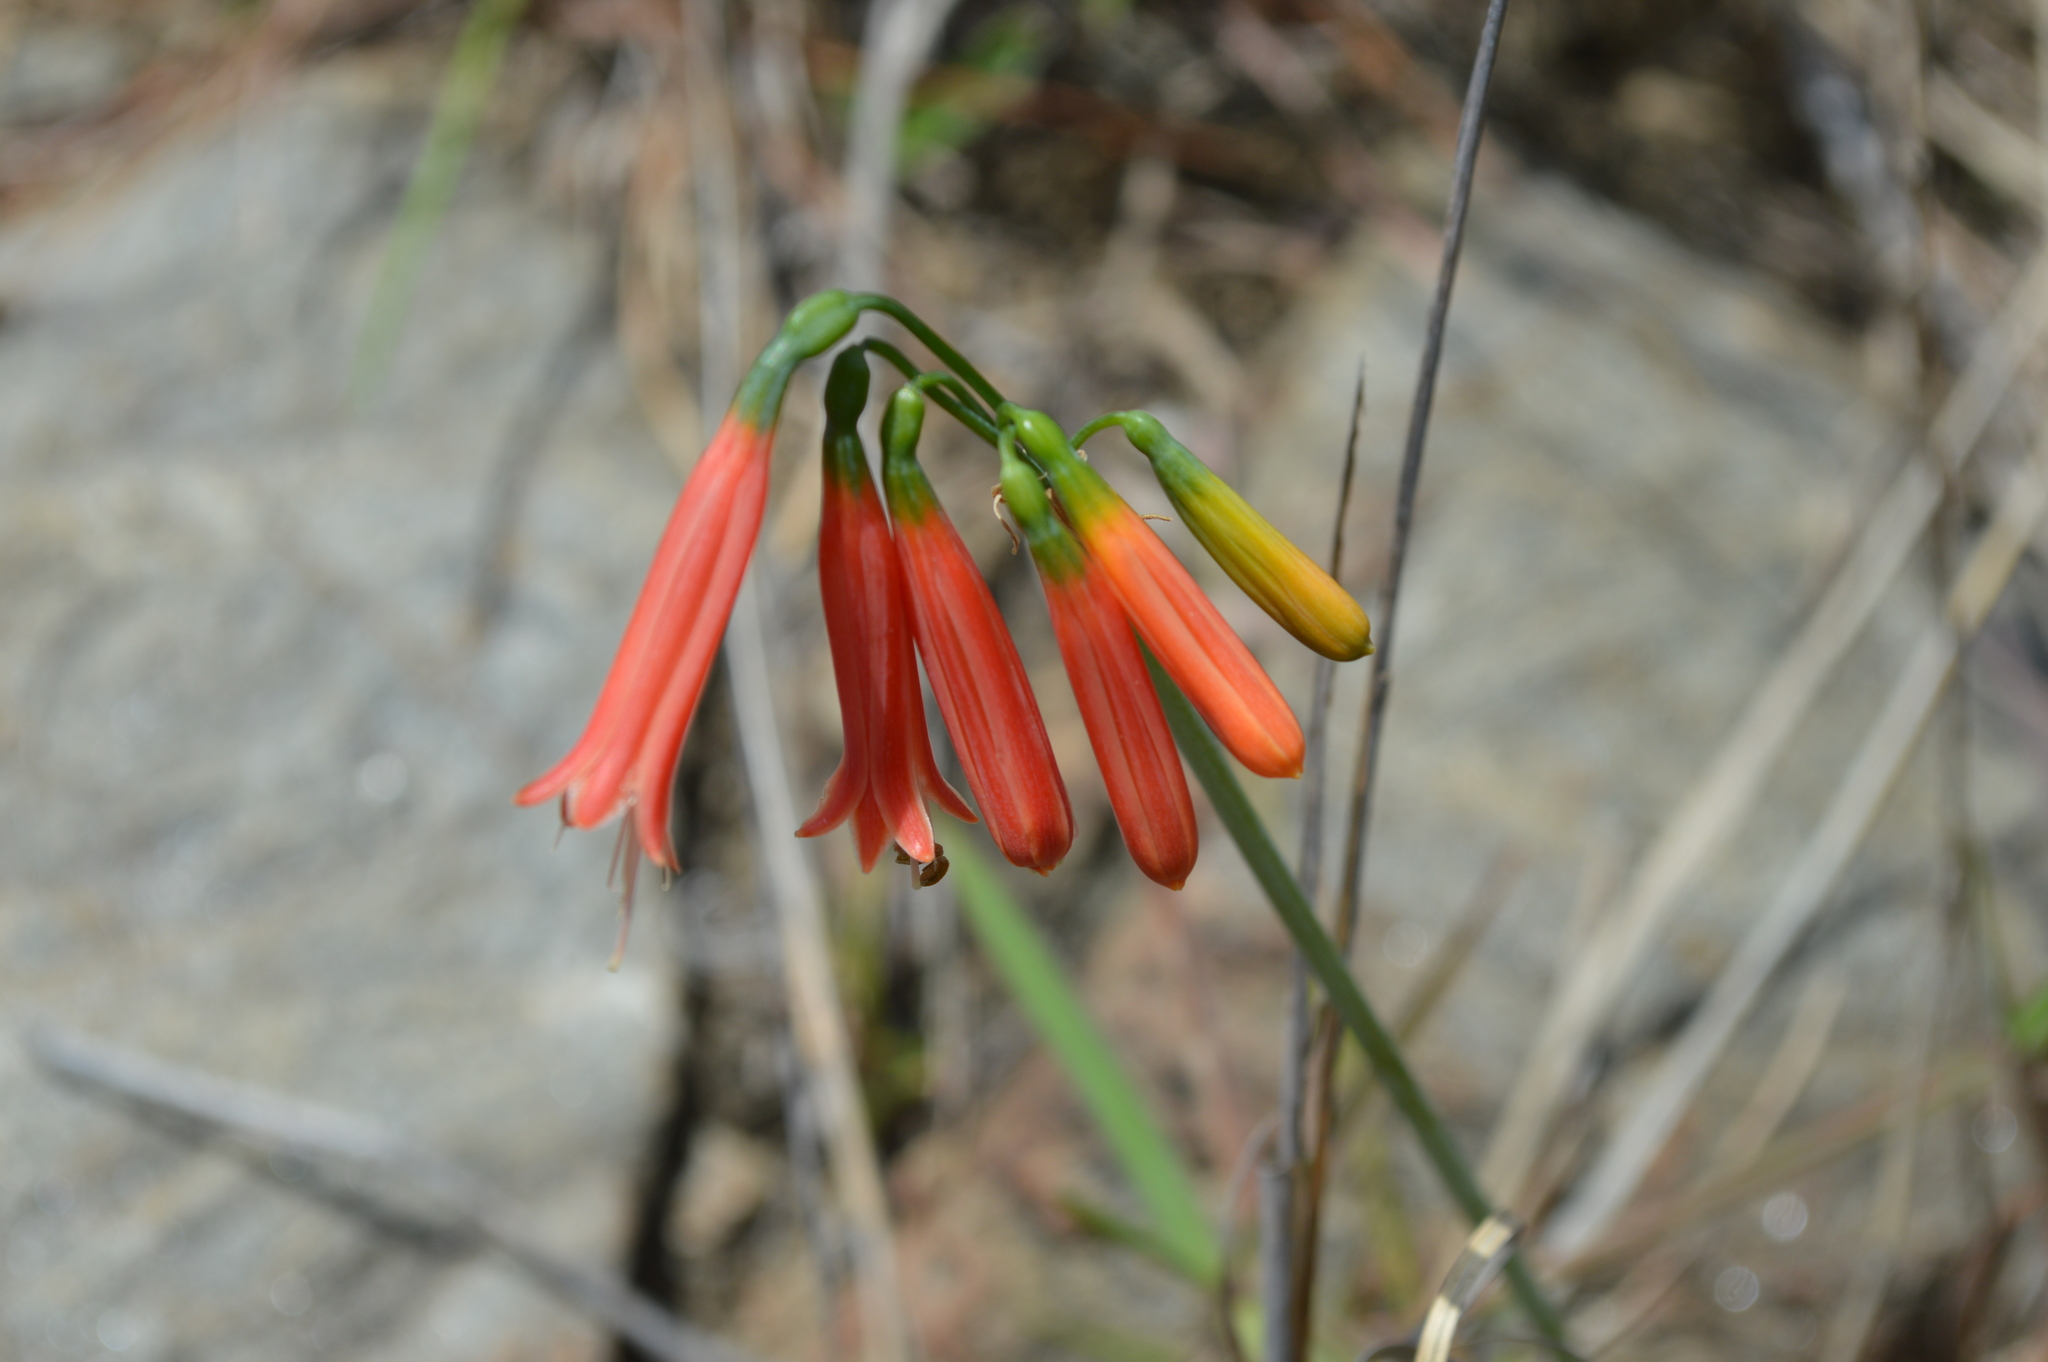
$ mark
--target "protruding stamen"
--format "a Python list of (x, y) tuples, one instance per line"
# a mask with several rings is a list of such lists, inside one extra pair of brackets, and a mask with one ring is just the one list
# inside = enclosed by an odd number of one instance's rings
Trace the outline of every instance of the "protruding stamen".
[[(630, 817), (621, 819), (606, 877), (606, 887), (611, 887), (618, 882), (620, 869), (625, 857), (632, 824)], [(628, 875), (633, 872), (629, 868)]]
[(997, 483), (992, 490), (992, 511), (998, 523), (1006, 532), (1011, 540), (1013, 557), (1021, 550), (1022, 542), (1016, 530), (1002, 513), (1005, 505), (1001, 484)]
[[(618, 931), (613, 952), (607, 964), (609, 972), (617, 972), (621, 966), (629, 935), (634, 911), (638, 871), (640, 857), (636, 847), (627, 857), (625, 864), (624, 881)], [(622, 835), (621, 846), (625, 842)]]

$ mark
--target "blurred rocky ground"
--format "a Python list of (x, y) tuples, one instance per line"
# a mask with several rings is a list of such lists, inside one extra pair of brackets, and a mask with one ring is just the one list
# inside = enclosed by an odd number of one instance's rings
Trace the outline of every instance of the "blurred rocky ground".
[[(613, 338), (616, 227), (564, 186), (562, 147), (606, 148), (611, 122), (589, 73), (537, 40), (515, 47), (507, 86), (434, 243), (385, 384), (366, 402), (347, 390), (363, 314), (446, 46), (396, 40), (274, 72), (0, 224), (0, 1273), (0, 1357), (584, 1359), (611, 1347), (597, 1328), (488, 1255), (376, 1215), (295, 1166), (159, 1124), (51, 1081), (15, 1040), (40, 1021), (388, 1123), (467, 1167), (564, 1257), (666, 1285), (690, 1316), (773, 1359), (833, 1356), (835, 1264), (808, 1235), (814, 1191), (780, 1104), (787, 1061), (775, 945), (748, 869), (759, 846), (711, 704), (685, 804), (720, 836), (672, 893), (649, 889), (623, 970), (610, 974), (609, 836), (567, 836), (508, 798), (576, 734), (676, 487)], [(1910, 399), (1869, 385), (1886, 360), (1776, 277), (1693, 253), (1662, 229), (1502, 151), (1484, 159), (1413, 550), (1360, 959), (1368, 990), (1397, 1006), (1504, 848), (1522, 858), (1507, 908), (1418, 1041), (1422, 1071), (1472, 1149), (1480, 1149), (1560, 959), (1584, 936), (1588, 879), (1653, 833), (1799, 621), (1906, 447)], [(1189, 174), (1146, 235), (1143, 175), (1039, 130), (1006, 130), (912, 182), (897, 282), (990, 361), (997, 380), (1072, 422), (1111, 404), (1157, 408), (1305, 545), (1325, 544), (1355, 374), (1369, 375), (1348, 583), (1372, 599), (1435, 257), (1445, 174), (1439, 137), (1391, 133), (1371, 143), (1372, 211), (1276, 230)], [(1124, 1205), (1114, 1165), (932, 895), (857, 877), (839, 837), (817, 851), (840, 916), (843, 975), (887, 1152), (914, 1322), (932, 1358), (1210, 1355), (1212, 1306), (1126, 1251), (1076, 1234), (1067, 1198)], [(934, 472), (1018, 627), (1086, 828), (1071, 863), (1026, 894), (1086, 982), (1090, 1001), (1216, 1199), (1273, 1095), (1287, 952), (1219, 828), (1184, 895), (1145, 886), (1123, 863), (1031, 582), (982, 510), (990, 470), (960, 443)], [(1921, 579), (1880, 620), (1634, 992), (1614, 1039), (1618, 1091), (1713, 975), (1805, 836), (1934, 593)], [(1785, 1356), (1804, 1350), (1862, 1235), (1872, 1164), (1852, 1160), (1806, 1177), (1809, 1238), (1758, 1238), (1745, 1203), (1651, 1356), (1725, 1356), (1714, 1274), (1738, 1256), (1765, 1293), (1742, 1337)], [(776, 673), (801, 799), (837, 760), (837, 723), (807, 544), (816, 494), (794, 415), (757, 575), (774, 601)], [(1917, 765), (1862, 860), (1826, 948), (1859, 978), (1904, 978), (1940, 875), (1941, 771)], [(105, 18), (17, 33), (0, 113), (44, 123), (110, 97), (141, 58)], [(1972, 817), (2016, 884), (2037, 883), (2041, 760), (2007, 718), (1986, 710), (1973, 733)], [(1366, 1152), (1340, 1172), (1326, 1318), (1347, 1347), (1395, 1327)], [(1896, 1064), (1897, 995), (1857, 989), (1805, 1110), (1823, 1115), (1868, 1094)], [(1686, 1137), (1709, 1139), (1775, 1045), (1797, 971), (1772, 992)], [(1303, 707), (1308, 659), (1212, 573), (1217, 598)], [(1397, 1141), (1393, 1163), (1426, 1267), (1451, 1220)], [(1331, 741), (1342, 783), (1364, 690), (1362, 665), (1339, 678)], [(1115, 265), (1156, 263), (1165, 293), (1121, 295)], [(1960, 1231), (1926, 1216), (1913, 1262), (1936, 1262)], [(1096, 460), (1142, 501), (1139, 466), (1106, 439)], [(1256, 792), (1280, 828), (1297, 819), (1296, 790)], [(1007, 204), (1019, 162), (1038, 165), (1035, 200)], [(1928, 1138), (1952, 1165), (1961, 1126)], [(908, 1017), (892, 990), (922, 968)], [(659, 1154), (681, 1120), (681, 1167)]]

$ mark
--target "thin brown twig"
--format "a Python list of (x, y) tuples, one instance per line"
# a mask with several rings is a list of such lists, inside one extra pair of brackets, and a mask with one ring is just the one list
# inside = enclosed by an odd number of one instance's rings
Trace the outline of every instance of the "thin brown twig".
[[(854, 1066), (852, 1047), (833, 971), (820, 891), (803, 848), (786, 834), (798, 823), (774, 710), (763, 623), (768, 607), (758, 588), (759, 573), (747, 573), (725, 639), (739, 744), (755, 806), (767, 879), (782, 935), (785, 978), (796, 1048), (814, 1105), (836, 1195), (851, 1230), (854, 1271), (861, 1304), (861, 1355), (869, 1362), (904, 1362), (911, 1346), (880, 1163)], [(700, 244), (701, 409), (709, 413), (738, 380), (730, 340), (741, 332), (748, 272), (732, 112), (718, 57), (725, 49), (719, 8), (709, 0), (684, 0), (686, 80)]]
[[(1485, 99), (1505, 17), (1506, 0), (1489, 0), (1461, 115), (1440, 265), (1423, 345), (1395, 499), (1393, 530), (1376, 634), (1363, 728), (1354, 768), (1345, 859), (1332, 935), (1337, 951), (1348, 956), (1358, 916), (1386, 707), (1390, 691), (1398, 606), (1448, 318), (1481, 140)], [(1306, 1285), (1313, 1280), (1318, 1244), (1322, 1190), (1328, 1167), (1328, 1137), (1334, 1113), (1333, 1075), (1340, 1032), (1334, 1012), (1325, 1005), (1318, 1016), (1312, 1064), (1314, 1119), (1305, 1204), (1297, 1217), (1299, 1232), (1295, 1247), (1296, 1298), (1303, 1301), (1297, 1327), (1297, 1344), (1307, 1337), (1310, 1321)], [(1510, 1268), (1519, 1289), (1531, 1290), (1519, 1261)]]
[(1413, 1039), (1434, 1013), (1470, 961), (1471, 956), (1512, 897), (1528, 866), (1528, 858), (1518, 847), (1508, 846), (1494, 854), (1450, 931), (1430, 955), (1414, 985), (1402, 998), (1394, 1016), (1395, 1036), (1405, 1043)]
[(1934, 1047), (1948, 971), (1948, 933), (1937, 919), (1929, 924), (1935, 933), (1930, 974), (1902, 1035), (1903, 1069), (1909, 1080), (1897, 1103), (1894, 1126), (1887, 1143), (1857, 1267), (1823, 1338), (1821, 1362), (1854, 1362), (1861, 1357), (1876, 1319), (1909, 1219), (1915, 1157), (1919, 1147), (1921, 1123), (1920, 1103), (1913, 1098), (1925, 1081)]
[(1640, 1205), (1615, 1220), (1598, 1241), (1555, 1264), (1556, 1274), (1567, 1280), (1586, 1280), (1612, 1271), (1682, 1231), (1834, 1161), (1897, 1128), (1904, 1109), (1898, 1098), (1902, 1091), (1918, 1094), (1915, 1110), (1923, 1115), (1977, 1099), (1995, 1090), (2003, 1072), (2001, 1056), (1986, 1052), (1963, 1051), (1944, 1058), (1918, 1087), (1902, 1081), (1808, 1127), (1778, 1137), (1745, 1168), (1707, 1181), (1680, 1193)]
[[(1300, 1355), (1297, 1326), (1307, 1307), (1297, 1293), (1292, 1267), (1296, 1222), (1296, 1192), (1301, 1172), (1310, 1042), (1309, 975), (1306, 961), (1298, 949), (1292, 953), (1279, 1108), (1273, 1159), (1261, 1170), (1260, 1286), (1266, 1332), (1264, 1357), (1291, 1361)], [(1297, 878), (1310, 904), (1319, 896), (1323, 854), (1323, 812), (1327, 779), (1327, 722), (1334, 684), (1335, 662), (1317, 658), (1306, 738), (1301, 836)], [(1347, 435), (1328, 565), (1332, 579), (1341, 579), (1347, 518), (1355, 480), (1359, 440), (1366, 403), (1366, 370), (1361, 359)]]
[(1816, 1070), (1850, 989), (1843, 970), (1830, 964), (1815, 971), (1796, 1004), (1781, 1041), (1747, 1101), (1722, 1134), (1709, 1160), (1707, 1178), (1730, 1176), (1758, 1158), (1791, 1111)]
[[(1694, 1187), (1703, 1188), (1737, 1175), (1762, 1156), (1812, 1078), (1848, 994), (1847, 975), (1830, 964), (1816, 971), (1805, 987), (1777, 1047), (1746, 1104), (1726, 1128), (1708, 1160), (1708, 1170)], [(1706, 1252), (1710, 1241), (1697, 1233), (1677, 1236), (1641, 1258), (1616, 1287), (1580, 1314), (1577, 1321), (1589, 1357), (1604, 1353), (1649, 1322), (1659, 1306)]]

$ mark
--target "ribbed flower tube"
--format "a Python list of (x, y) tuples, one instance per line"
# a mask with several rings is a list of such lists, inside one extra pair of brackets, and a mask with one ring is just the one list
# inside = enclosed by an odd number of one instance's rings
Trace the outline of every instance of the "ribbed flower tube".
[(1044, 414), (1007, 406), (1003, 410), (1025, 452), (1048, 476), (1068, 524), (1116, 591), (1139, 635), (1224, 745), (1247, 769), (1262, 776), (1282, 778), (1300, 775), (1306, 749), (1302, 730), (1277, 687), (1165, 544), (1098, 473), (1076, 455), (1059, 426)]
[(1246, 594), (1304, 645), (1336, 661), (1356, 660), (1372, 652), (1370, 623), (1364, 609), (1335, 580), (1176, 439), (1149, 412), (1117, 412), (1094, 423), (1092, 428), (1117, 423), (1147, 459), (1184, 525)]
[(1193, 806), (1177, 748), (1121, 600), (1057, 516), (1037, 473), (1004, 437), (1001, 486), (1006, 504), (1021, 528), (1037, 568), (1060, 651), (1127, 850), (1146, 877), (1173, 890), (1183, 886), (1197, 859), (1199, 839)]
[(1072, 809), (1018, 653), (976, 564), (940, 505), (915, 455), (924, 413), (924, 399), (907, 385), (895, 392), (883, 417), (884, 485), (912, 609), (918, 650), (980, 813), (997, 847), (1011, 863), (1047, 874), (1066, 854), (1073, 838)]
[(731, 611), (762, 520), (775, 427), (788, 381), (797, 365), (829, 348), (850, 329), (859, 312), (847, 294), (828, 290), (801, 303), (753, 365), (728, 412), (680, 493), (585, 731), (563, 760), (514, 796), (524, 806), (560, 797), (563, 820), (571, 826), (592, 828), (630, 805), (636, 842), (651, 861), (671, 870), (678, 868), (669, 828), (670, 794), (675, 765)]
[(844, 731), (844, 753), (814, 815), (796, 831), (801, 838), (822, 835), (852, 817), (861, 867), (869, 871), (889, 840), (920, 865), (935, 860), (936, 844), (924, 800), (929, 797), (954, 816), (972, 823), (976, 815), (939, 774), (927, 731), (915, 657), (910, 606), (892, 536), (857, 427), (869, 387), (868, 359), (859, 348), (848, 348), (836, 359), (827, 383), (823, 448), (823, 505), (818, 552), (819, 581)]

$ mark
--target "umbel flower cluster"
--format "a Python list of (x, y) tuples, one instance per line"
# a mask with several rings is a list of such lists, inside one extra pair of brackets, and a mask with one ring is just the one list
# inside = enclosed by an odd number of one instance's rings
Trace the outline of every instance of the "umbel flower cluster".
[[(1077, 452), (1076, 445), (1114, 425), (1147, 457), (1176, 511), (1198, 541), (1257, 604), (1313, 651), (1345, 661), (1371, 652), (1367, 615), (1343, 589), (1143, 411), (1110, 413), (1069, 436), (1047, 415), (1010, 404), (960, 354), (893, 298), (829, 290), (800, 303), (754, 364), (678, 499), (585, 732), (559, 764), (517, 793), (522, 806), (558, 799), (564, 824), (588, 829), (625, 811), (640, 852), (668, 872), (678, 868), (669, 825), (672, 776), (763, 518), (776, 421), (793, 371), (845, 339), (863, 310), (896, 317), (946, 366), (922, 372), (887, 342), (862, 340), (836, 355), (826, 383), (819, 579), (844, 730), (844, 755), (800, 836), (818, 836), (850, 820), (864, 871), (891, 841), (927, 882), (943, 869), (926, 801), (965, 821), (981, 821), (1009, 861), (1046, 874), (1064, 858), (1074, 837), (1070, 803), (1020, 658), (990, 591), (917, 460), (928, 401), (992, 444), (1000, 458), (1000, 495), (1036, 565), (1062, 657), (1126, 847), (1148, 878), (1179, 889), (1195, 864), (1199, 838), (1186, 779), (1146, 663), (1146, 648), (1227, 748), (1252, 773), (1281, 779), (1301, 773), (1304, 734), (1279, 690), (1157, 534)], [(889, 362), (905, 376), (881, 412), (882, 488), (878, 491), (857, 425), (870, 399), (870, 356)], [(921, 659), (974, 806), (940, 774), (926, 727), (917, 661)]]

